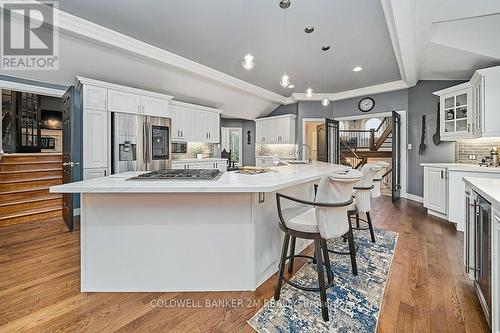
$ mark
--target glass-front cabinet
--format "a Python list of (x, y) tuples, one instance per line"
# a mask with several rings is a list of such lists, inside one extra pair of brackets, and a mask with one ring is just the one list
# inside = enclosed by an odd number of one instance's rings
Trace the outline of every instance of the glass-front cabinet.
[(465, 138), (473, 138), (475, 135), (474, 127), (475, 120), (473, 104), (473, 89), (471, 85), (467, 85), (460, 89), (449, 92), (440, 96), (440, 134), (442, 140), (453, 140)]

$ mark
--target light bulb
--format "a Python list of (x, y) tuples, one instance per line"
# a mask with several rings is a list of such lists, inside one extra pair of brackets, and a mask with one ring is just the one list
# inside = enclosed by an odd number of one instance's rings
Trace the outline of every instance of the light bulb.
[(321, 104), (322, 102), (322, 105), (326, 107), (327, 106), (328, 106), (330, 102), (328, 98), (324, 97), (326, 98), (323, 98)]
[(243, 68), (249, 71), (253, 69), (255, 66), (255, 57), (249, 53), (245, 55), (242, 61), (242, 64)]
[(281, 77), (280, 84), (281, 86), (285, 88), (289, 86), (290, 84), (290, 78), (286, 73)]
[(312, 97), (313, 91), (313, 89), (309, 86), (306, 90), (306, 95), (308, 98)]
[(363, 68), (361, 66), (357, 66), (353, 68), (352, 71), (357, 72), (361, 71)]
[(295, 88), (295, 85), (292, 83), (291, 82), (288, 86), (289, 89), (291, 89)]

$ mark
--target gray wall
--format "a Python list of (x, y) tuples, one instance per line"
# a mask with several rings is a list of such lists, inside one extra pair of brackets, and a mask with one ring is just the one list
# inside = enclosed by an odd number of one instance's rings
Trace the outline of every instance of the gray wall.
[[(369, 96), (375, 100), (375, 108), (369, 113), (363, 113), (358, 110), (358, 103), (361, 97), (332, 102), (327, 108), (323, 107), (320, 102), (299, 102), (295, 104), (297, 111), (293, 112), (295, 108), (289, 105), (279, 107), (268, 115), (273, 116), (289, 113), (296, 114), (297, 118), (296, 143), (302, 145), (302, 119), (307, 118), (332, 118), (360, 115), (365, 115), (398, 110), (407, 110), (408, 118), (408, 124), (407, 143), (412, 144), (412, 149), (408, 150), (407, 181), (407, 193), (423, 196), (423, 169), (419, 164), (423, 162), (454, 162), (455, 143), (442, 143), (438, 146), (433, 145), (432, 136), (435, 132), (437, 111), (437, 104), (439, 100), (432, 92), (462, 83), (462, 81), (425, 81), (419, 81), (417, 85), (409, 89), (373, 95)], [(426, 140), (427, 150), (425, 155), (418, 155), (418, 147), (420, 142), (421, 120), (422, 113), (426, 115)]]
[[(231, 127), (242, 128), (242, 159), (243, 165), (248, 166), (255, 166), (255, 122), (251, 120), (240, 119), (226, 118), (221, 118), (221, 127)], [(214, 155), (220, 156), (221, 148), (214, 148)], [(250, 131), (251, 139), (250, 145), (247, 142), (247, 132)]]
[[(439, 98), (431, 93), (464, 82), (462, 81), (438, 81), (424, 80), (418, 82), (417, 85), (408, 89), (408, 143), (412, 144), (413, 148), (408, 151), (408, 167), (407, 192), (419, 196), (423, 196), (423, 168), (419, 164), (423, 162), (455, 162), (455, 142), (442, 142), (437, 146), (432, 142), (432, 137), (436, 131), (437, 111), (437, 105)], [(427, 147), (425, 155), (418, 155), (421, 133), (421, 116), (426, 114), (426, 128), (425, 143)]]

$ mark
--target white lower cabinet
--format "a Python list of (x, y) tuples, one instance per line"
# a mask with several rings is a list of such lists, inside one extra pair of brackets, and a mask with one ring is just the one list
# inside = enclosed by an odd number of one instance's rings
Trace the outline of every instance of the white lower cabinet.
[(84, 169), (84, 180), (92, 179), (96, 178), (105, 177), (109, 175), (110, 174), (108, 169), (106, 168), (86, 168), (88, 169)]
[(492, 226), (493, 235), (492, 256), (492, 332), (500, 332), (500, 207), (495, 206), (493, 207)]
[(447, 214), (447, 201), (448, 197), (447, 193), (448, 189), (447, 170), (446, 168), (432, 167), (424, 167), (424, 198), (423, 202), (425, 207), (435, 212), (445, 215)]
[(217, 169), (223, 172), (227, 172), (227, 161), (223, 159), (211, 159), (207, 161), (199, 160), (201, 161), (188, 161), (178, 160), (172, 162), (172, 169)]

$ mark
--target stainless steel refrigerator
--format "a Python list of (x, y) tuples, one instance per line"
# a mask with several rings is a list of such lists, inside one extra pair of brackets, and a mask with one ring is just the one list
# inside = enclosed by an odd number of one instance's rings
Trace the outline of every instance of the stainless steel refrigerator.
[(112, 174), (129, 171), (152, 171), (171, 168), (171, 120), (167, 118), (115, 112), (112, 115), (112, 155), (113, 159), (112, 168)]

